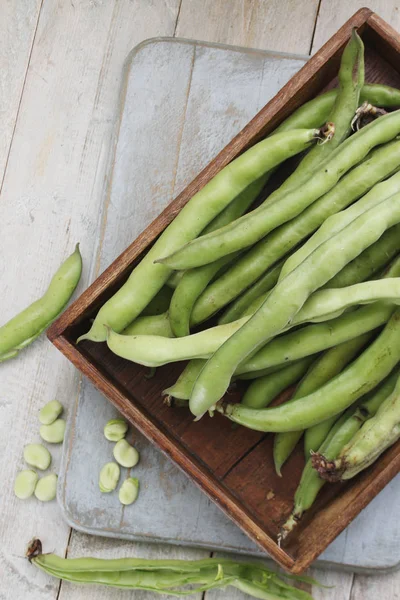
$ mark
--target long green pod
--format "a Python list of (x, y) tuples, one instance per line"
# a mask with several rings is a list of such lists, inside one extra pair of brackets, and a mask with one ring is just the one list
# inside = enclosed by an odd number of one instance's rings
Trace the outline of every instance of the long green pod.
[(44, 295), (6, 323), (0, 327), (0, 363), (16, 356), (20, 351), (34, 341), (57, 317), (63, 310), (68, 303), (80, 280), (82, 269), (82, 259), (78, 244), (74, 251), (59, 268), (54, 275)]
[(334, 124), (334, 134), (330, 143), (316, 146), (309, 151), (292, 174), (287, 179), (281, 187), (280, 191), (287, 189), (300, 181), (304, 173), (311, 174), (318, 165), (329, 157), (335, 148), (339, 146), (348, 136), (351, 130), (351, 124), (359, 103), (360, 93), (364, 84), (364, 44), (354, 28), (351, 37), (342, 54), (338, 76), (339, 88), (333, 105), (326, 120)]
[(307, 357), (289, 365), (274, 373), (255, 379), (249, 386), (243, 396), (241, 402), (245, 406), (256, 408), (265, 408), (284, 390), (289, 386), (299, 381), (307, 371), (314, 359), (313, 357)]
[(210, 222), (244, 190), (252, 183), (269, 171), (290, 157), (306, 149), (316, 138), (319, 134), (318, 130), (303, 129), (275, 134), (256, 144), (231, 162), (191, 198), (157, 240), (142, 260), (134, 269), (126, 282), (100, 309), (89, 332), (80, 337), (78, 341), (86, 339), (99, 342), (106, 340), (106, 325), (120, 332), (137, 317), (170, 277), (172, 270), (156, 261), (163, 256), (175, 251), (198, 236)]
[[(360, 352), (373, 338), (375, 332), (369, 332), (333, 348), (324, 355), (321, 359), (326, 358), (325, 364), (322, 364), (321, 374), (323, 378), (323, 367), (326, 367), (327, 377), (321, 381), (321, 386), (341, 372)], [(317, 451), (325, 439), (337, 417), (335, 416), (309, 428), (305, 431), (304, 440), (304, 453), (307, 460), (311, 453)]]
[(244, 313), (252, 303), (261, 296), (266, 295), (276, 284), (279, 278), (280, 271), (284, 262), (282, 259), (260, 277), (254, 284), (240, 295), (226, 310), (218, 320), (218, 324), (223, 324), (234, 321), (244, 315)]
[[(208, 265), (185, 272), (178, 284), (172, 297), (169, 309), (169, 317), (171, 325), (171, 329), (175, 336), (179, 337), (189, 335), (190, 331), (190, 319), (193, 307), (198, 298), (218, 272), (226, 265), (233, 261), (238, 255), (234, 254), (223, 258)], [(219, 228), (231, 222), (240, 216), (244, 214), (260, 193), (267, 180), (265, 175), (258, 180), (249, 185), (235, 200), (206, 227), (202, 234), (206, 234)]]
[[(296, 189), (290, 190), (277, 201), (271, 203), (273, 195), (268, 198), (268, 205), (263, 205), (217, 231), (192, 241), (169, 255), (158, 260), (173, 269), (184, 269), (196, 267), (216, 260), (221, 257), (254, 244), (273, 230), (298, 215), (314, 202), (334, 187), (342, 176), (363, 160), (374, 147), (392, 141), (400, 131), (400, 111), (394, 111), (371, 123), (349, 138), (333, 151), (326, 163), (322, 163), (309, 179)], [(278, 190), (272, 194), (280, 194)]]
[(342, 230), (322, 244), (296, 269), (275, 286), (267, 299), (257, 312), (233, 335), (219, 348), (207, 363), (197, 379), (190, 402), (190, 409), (195, 416), (200, 416), (212, 408), (223, 396), (237, 367), (269, 340), (288, 326), (314, 291), (321, 287), (364, 250), (378, 240), (386, 230), (400, 222), (400, 194), (396, 194), (367, 211)]
[(171, 328), (168, 311), (158, 315), (140, 316), (124, 329), (122, 333), (124, 335), (152, 335), (170, 338), (174, 337), (174, 334)]
[[(173, 338), (166, 336), (139, 334), (131, 335), (119, 334), (109, 329), (107, 340), (108, 347), (117, 355), (132, 361), (146, 366), (155, 367), (174, 362), (196, 358), (208, 358), (220, 348), (225, 342), (251, 319), (251, 315), (233, 322), (215, 327), (191, 335), (178, 338)], [(388, 279), (367, 282), (336, 290), (323, 290), (317, 291), (312, 295), (287, 326), (289, 328), (307, 321), (319, 321), (341, 313), (353, 304), (368, 303), (378, 300), (386, 300), (391, 304), (400, 302), (400, 278), (386, 278)], [(160, 320), (166, 316), (161, 315), (154, 317), (143, 317), (143, 320), (150, 319)], [(132, 324), (131, 329), (136, 325)]]
[(149, 303), (142, 312), (140, 316), (152, 316), (159, 315), (164, 313), (168, 310), (171, 300), (173, 292), (170, 286), (164, 285)]
[(399, 373), (398, 367), (375, 389), (369, 393), (357, 407), (349, 409), (331, 428), (324, 441), (320, 446), (317, 454), (307, 461), (298, 487), (296, 491), (294, 507), (290, 516), (281, 529), (281, 538), (283, 539), (291, 532), (303, 515), (313, 504), (319, 492), (326, 482), (320, 476), (318, 472), (326, 459), (332, 460), (338, 456), (345, 446), (356, 434), (367, 420), (374, 416), (380, 407), (394, 390)]
[[(387, 265), (393, 257), (399, 253), (399, 247), (400, 225), (396, 225), (384, 233), (377, 241), (344, 267), (340, 272), (323, 286), (322, 289), (330, 289), (351, 286), (367, 279)], [(253, 297), (244, 310), (236, 317), (239, 318), (252, 314), (261, 306), (268, 296), (268, 292), (263, 292), (257, 297)], [(230, 322), (225, 320), (223, 322)]]
[(320, 245), (332, 236), (346, 227), (362, 214), (374, 206), (378, 205), (383, 199), (387, 198), (400, 191), (400, 170), (388, 179), (376, 185), (365, 195), (357, 202), (345, 210), (331, 216), (324, 221), (322, 225), (311, 238), (292, 255), (287, 260), (282, 268), (280, 276), (280, 280), (287, 276), (291, 272), (295, 269)]
[(391, 371), (400, 359), (400, 310), (397, 309), (383, 331), (371, 345), (349, 366), (341, 373), (315, 392), (279, 407), (256, 410), (239, 405), (226, 404), (220, 407), (220, 411), (227, 415), (231, 420), (252, 429), (268, 432), (293, 431), (310, 427), (340, 413), (381, 382)]
[(397, 372), (397, 379), (395, 388), (379, 407), (375, 415), (370, 419), (359, 429), (355, 431), (344, 447), (342, 445), (340, 455), (332, 454), (321, 448), (312, 462), (320, 477), (330, 481), (346, 480), (352, 478), (375, 462), (384, 451), (395, 443), (400, 437), (400, 378)]
[[(369, 340), (371, 334), (365, 334), (335, 347), (326, 352), (318, 359), (315, 362), (298, 386), (290, 401), (294, 401), (304, 396), (311, 394), (336, 376), (350, 363)], [(281, 468), (293, 451), (305, 430), (296, 430), (293, 431), (277, 433), (274, 437), (274, 444), (273, 451), (274, 463), (277, 474), (281, 477)], [(332, 426), (334, 421), (330, 421), (330, 426), (325, 429), (324, 434), (317, 449), (324, 440)], [(320, 424), (327, 424), (327, 420)], [(309, 428), (306, 432), (306, 436), (310, 430)], [(336, 416), (332, 418), (336, 420)]]
[(178, 399), (185, 400), (189, 399), (195, 382), (203, 366), (205, 361), (201, 359), (193, 359), (188, 363), (175, 383), (171, 386), (163, 391), (163, 395)]

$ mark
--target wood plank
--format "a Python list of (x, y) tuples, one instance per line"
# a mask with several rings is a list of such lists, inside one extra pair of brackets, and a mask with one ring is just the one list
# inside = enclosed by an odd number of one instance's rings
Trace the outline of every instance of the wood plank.
[[(176, 33), (177, 36), (230, 44), (246, 47), (309, 54), (315, 19), (318, 7), (318, 0), (309, 0), (305, 2), (298, 2), (294, 0), (254, 0), (250, 2), (246, 0), (205, 0), (201, 2), (197, 0), (183, 0), (179, 16)], [(352, 9), (351, 14), (356, 11)]]
[(365, 0), (353, 0), (349, 2), (346, 0), (336, 0), (333, 2), (330, 0), (322, 0), (320, 5), (312, 47), (312, 53), (316, 52), (335, 32), (355, 11), (367, 5), (371, 10), (375, 12), (385, 20), (398, 31), (400, 30), (400, 12), (396, 2), (385, 0), (370, 0), (366, 3)]
[(2, 2), (1, 7), (0, 30), (0, 162), (0, 189), (9, 152), (19, 107), (32, 47), (34, 41), (42, 0), (15, 0), (11, 2)]
[[(128, 2), (89, 3), (83, 0), (68, 3), (45, 2), (41, 14), (0, 202), (0, 216), (2, 225), (2, 250), (0, 261), (3, 289), (1, 306), (2, 319), (6, 320), (43, 292), (52, 274), (77, 240), (81, 240), (85, 267), (80, 290), (88, 284), (91, 259), (96, 253), (102, 214), (101, 204), (108, 165), (108, 146), (115, 124), (115, 115), (124, 59), (133, 46), (147, 37), (173, 34), (179, 1), (159, 2), (150, 5), (144, 0)], [(3, 468), (4, 493), (0, 495), (0, 534), (6, 573), (2, 578), (1, 594), (19, 600), (34, 596), (35, 600), (56, 599), (59, 585), (31, 567), (22, 559), (27, 541), (34, 535), (41, 535), (46, 549), (64, 554), (70, 530), (62, 520), (56, 503), (43, 506), (33, 500), (18, 502), (12, 492), (14, 478), (18, 469), (23, 468), (22, 453), (24, 442), (38, 440), (37, 411), (47, 401), (56, 396), (67, 407), (78, 391), (79, 376), (44, 337), (23, 353), (19, 359), (2, 365), (2, 396), (0, 402), (1, 427), (0, 446), (2, 456), (8, 456)], [(59, 465), (58, 450), (53, 450), (55, 471)], [(92, 551), (97, 542), (93, 537), (89, 546)], [(84, 597), (78, 587), (75, 597)]]

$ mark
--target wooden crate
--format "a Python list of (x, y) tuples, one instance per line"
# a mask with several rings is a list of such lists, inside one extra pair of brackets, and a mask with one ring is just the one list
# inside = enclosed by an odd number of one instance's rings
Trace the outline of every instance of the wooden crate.
[(232, 427), (231, 422), (219, 415), (196, 422), (186, 409), (171, 409), (162, 404), (161, 391), (173, 383), (183, 368), (182, 363), (159, 368), (152, 379), (145, 379), (146, 369), (112, 355), (105, 343), (97, 344), (85, 341), (76, 346), (75, 339), (90, 328), (90, 322), (100, 307), (125, 281), (132, 269), (152, 243), (193, 195), (200, 189), (222, 168), (244, 150), (265, 136), (301, 105), (331, 85), (337, 74), (343, 49), (355, 26), (363, 39), (366, 52), (366, 81), (383, 83), (400, 87), (400, 40), (398, 34), (378, 16), (364, 7), (356, 13), (250, 122), (161, 214), (113, 263), (50, 328), (47, 336), (95, 386), (123, 413), (125, 417), (180, 466), (197, 485), (239, 526), (288, 572), (301, 573), (400, 470), (399, 443), (389, 449), (376, 464), (348, 483), (325, 486), (317, 501), (281, 549), (276, 542), (279, 528), (289, 514), (293, 503), (293, 498), (304, 464), (302, 448), (298, 447), (283, 469), (283, 479), (275, 474), (272, 456), (272, 435)]

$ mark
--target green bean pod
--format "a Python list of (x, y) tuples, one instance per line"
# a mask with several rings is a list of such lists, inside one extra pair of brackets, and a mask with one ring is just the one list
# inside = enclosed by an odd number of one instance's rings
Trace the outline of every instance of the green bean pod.
[(340, 413), (381, 382), (391, 371), (400, 359), (400, 312), (398, 308), (381, 334), (354, 362), (341, 373), (315, 392), (279, 407), (256, 410), (239, 405), (224, 404), (218, 409), (225, 414), (233, 421), (254, 430), (266, 432), (296, 431), (300, 429), (306, 429)]
[(383, 199), (387, 198), (400, 191), (400, 170), (388, 179), (376, 185), (360, 200), (345, 210), (336, 214), (333, 214), (324, 221), (322, 225), (311, 238), (292, 255), (288, 259), (282, 268), (280, 276), (280, 280), (287, 276), (291, 272), (313, 252), (319, 245), (323, 243), (333, 235), (337, 233), (346, 227), (359, 216), (371, 208), (379, 204)]
[[(314, 202), (334, 187), (342, 176), (363, 160), (374, 147), (392, 141), (400, 131), (400, 110), (386, 115), (371, 123), (346, 140), (332, 153), (327, 162), (322, 164), (305, 183), (298, 188), (289, 191), (277, 201), (271, 203), (273, 195), (268, 198), (268, 205), (263, 205), (217, 231), (190, 242), (165, 258), (160, 258), (159, 262), (173, 269), (184, 269), (196, 267), (216, 260), (230, 253), (244, 248), (255, 243), (276, 228), (298, 215)], [(278, 190), (273, 194), (279, 194)]]
[(267, 299), (257, 312), (233, 335), (219, 348), (207, 363), (197, 379), (190, 402), (190, 409), (195, 416), (200, 416), (213, 407), (222, 398), (228, 387), (232, 376), (239, 365), (270, 339), (287, 327), (312, 293), (321, 287), (364, 250), (378, 240), (387, 229), (400, 222), (400, 194), (396, 194), (367, 211), (338, 233), (321, 245), (296, 269), (275, 286)]
[(362, 426), (364, 422), (375, 414), (388, 397), (394, 390), (399, 372), (396, 368), (378, 387), (367, 395), (357, 407), (352, 407), (333, 425), (324, 442), (320, 446), (317, 454), (307, 461), (298, 487), (296, 491), (294, 507), (290, 516), (281, 529), (281, 539), (285, 538), (294, 528), (303, 515), (313, 504), (319, 492), (326, 482), (320, 476), (318, 471), (327, 459), (332, 460), (339, 454)]
[(79, 282), (82, 270), (82, 260), (78, 244), (74, 252), (59, 268), (54, 275), (45, 294), (38, 300), (34, 302), (24, 310), (5, 324), (0, 329), (0, 362), (13, 358), (24, 348), (34, 341), (59, 315), (68, 303)]
[[(324, 353), (312, 366), (307, 374), (300, 383), (290, 401), (294, 401), (304, 396), (311, 394), (339, 374), (354, 358), (370, 339), (370, 334), (364, 334), (364, 335), (339, 345)], [(274, 440), (274, 446), (273, 451), (274, 463), (277, 474), (281, 477), (281, 468), (293, 451), (305, 430), (297, 430), (286, 432), (276, 433)], [(335, 416), (325, 430), (323, 436), (321, 432), (320, 440), (317, 449), (325, 439), (328, 433), (337, 417)], [(321, 424), (314, 426), (315, 428), (328, 423), (324, 420)], [(314, 431), (314, 438), (311, 443), (315, 444), (316, 432)], [(306, 436), (313, 428), (306, 430)], [(306, 458), (310, 455), (306, 453)]]
[[(395, 141), (372, 152), (370, 157), (341, 179), (335, 187), (312, 204), (296, 217), (273, 231), (242, 256), (224, 273), (208, 286), (199, 298), (193, 309), (192, 317), (193, 325), (202, 322), (231, 301), (256, 280), (272, 265), (287, 254), (297, 245), (320, 226), (330, 216), (344, 209), (355, 200), (370, 190), (366, 206), (373, 206), (372, 201), (378, 202), (400, 190), (400, 173), (384, 184), (374, 185), (397, 169), (400, 162), (400, 141)], [(283, 267), (288, 273), (288, 266), (295, 258), (289, 258)], [(297, 257), (303, 252), (301, 248), (292, 257)], [(279, 280), (284, 278), (281, 272)], [(360, 202), (364, 202), (364, 197)]]
[(166, 285), (164, 285), (149, 303), (142, 312), (140, 316), (154, 316), (159, 315), (164, 313), (168, 310), (171, 300), (173, 293), (172, 289)]
[(134, 269), (126, 282), (100, 309), (89, 332), (80, 337), (78, 341), (86, 339), (99, 342), (106, 340), (106, 325), (120, 332), (137, 317), (170, 277), (172, 270), (158, 262), (159, 258), (176, 250), (199, 235), (206, 226), (248, 186), (285, 160), (306, 149), (319, 135), (319, 130), (304, 129), (275, 134), (256, 144), (231, 162), (190, 199), (160, 236), (147, 254)]
[(168, 312), (166, 312), (161, 314), (148, 316), (140, 316), (123, 330), (122, 334), (127, 336), (136, 335), (152, 335), (170, 338), (175, 337), (172, 331)]
[[(352, 478), (375, 462), (380, 455), (400, 438), (400, 377), (397, 371), (396, 385), (390, 395), (385, 397), (377, 409), (376, 414), (359, 428), (354, 430), (352, 436), (346, 440), (346, 445), (342, 445), (340, 454), (329, 453), (322, 448), (312, 462), (320, 477), (329, 481), (347, 480)], [(366, 411), (359, 410), (358, 420), (360, 423), (362, 417)]]
[(205, 363), (205, 361), (201, 359), (193, 359), (188, 363), (176, 382), (171, 386), (163, 391), (163, 395), (183, 400), (188, 400), (190, 397), (194, 383)]
[(307, 371), (314, 359), (310, 357), (307, 357), (289, 365), (274, 373), (255, 379), (249, 386), (243, 396), (241, 402), (245, 406), (257, 409), (266, 407), (284, 390), (289, 386), (297, 382)]
[[(154, 335), (133, 335), (119, 334), (110, 330), (107, 339), (108, 347), (117, 355), (145, 366), (156, 367), (163, 364), (196, 358), (208, 358), (229, 338), (253, 317), (248, 316), (231, 323), (214, 327), (195, 334), (179, 338), (171, 338)], [(335, 316), (354, 304), (367, 303), (377, 300), (385, 300), (391, 303), (400, 302), (400, 278), (387, 278), (387, 279), (363, 283), (347, 288), (342, 288), (338, 290), (319, 290), (312, 295), (287, 326), (289, 328), (307, 321), (318, 321)], [(142, 318), (145, 319), (159, 319), (161, 316)]]

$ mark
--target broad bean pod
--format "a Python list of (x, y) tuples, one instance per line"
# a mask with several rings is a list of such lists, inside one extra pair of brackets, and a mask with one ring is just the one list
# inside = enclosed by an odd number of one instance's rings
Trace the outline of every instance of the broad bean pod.
[(124, 329), (122, 333), (124, 335), (153, 335), (171, 338), (175, 336), (171, 328), (171, 327), (168, 311), (159, 315), (145, 316), (140, 316)]
[(398, 372), (395, 389), (381, 404), (378, 408), (375, 415), (354, 432), (350, 439), (346, 440), (346, 445), (341, 447), (341, 452), (338, 456), (321, 449), (312, 461), (314, 467), (317, 471), (319, 476), (330, 481), (346, 480), (352, 478), (375, 462), (380, 455), (400, 438), (400, 377)]
[(68, 303), (79, 282), (82, 270), (82, 260), (78, 244), (74, 252), (59, 268), (54, 275), (47, 290), (43, 296), (5, 324), (0, 329), (0, 363), (18, 355), (19, 351), (33, 342), (58, 316)]
[[(371, 123), (343, 142), (319, 168), (298, 189), (290, 190), (276, 201), (271, 203), (272, 194), (267, 205), (263, 205), (217, 231), (190, 242), (175, 252), (157, 261), (173, 269), (186, 269), (203, 265), (253, 244), (278, 227), (298, 215), (314, 202), (334, 187), (342, 176), (363, 160), (374, 147), (392, 141), (400, 131), (400, 111), (394, 111)], [(273, 194), (279, 194), (278, 190)]]
[(307, 371), (314, 360), (314, 357), (307, 357), (285, 367), (278, 371), (256, 379), (250, 384), (243, 396), (241, 402), (243, 405), (253, 408), (265, 408), (284, 390), (289, 386), (299, 381)]
[[(295, 393), (290, 401), (294, 401), (302, 397), (310, 394), (317, 390), (340, 373), (355, 357), (366, 344), (369, 340), (371, 334), (364, 334), (364, 335), (334, 347), (322, 355), (313, 365), (296, 389)], [(293, 451), (305, 430), (298, 430), (287, 432), (277, 433), (274, 437), (274, 444), (273, 451), (274, 463), (277, 474), (281, 477), (281, 468)], [(306, 436), (309, 431), (314, 430), (313, 435), (312, 443), (316, 444), (317, 433), (314, 428), (324, 426), (324, 433), (318, 432), (320, 442), (317, 449), (325, 439), (328, 433), (337, 417), (336, 415), (329, 422), (329, 427), (327, 420), (306, 431)], [(310, 454), (306, 454), (307, 459)]]
[(397, 309), (383, 331), (373, 343), (349, 366), (341, 373), (315, 392), (279, 407), (256, 410), (239, 405), (220, 405), (219, 410), (225, 414), (233, 421), (254, 430), (267, 432), (294, 431), (310, 427), (346, 410), (353, 403), (380, 383), (392, 370), (400, 360), (400, 310)]
[(190, 402), (190, 409), (195, 416), (200, 416), (213, 407), (222, 397), (228, 388), (232, 375), (241, 363), (269, 340), (288, 326), (313, 292), (321, 287), (364, 250), (378, 240), (387, 229), (400, 222), (400, 194), (395, 194), (364, 213), (342, 230), (318, 247), (301, 265), (275, 286), (268, 298), (256, 313), (232, 336), (219, 348), (205, 366), (197, 379)]
[(106, 326), (110, 326), (116, 331), (120, 332), (139, 315), (170, 277), (172, 270), (166, 266), (156, 262), (159, 258), (176, 250), (199, 235), (205, 227), (209, 223), (244, 190), (252, 183), (285, 160), (306, 149), (319, 135), (319, 130), (311, 129), (303, 129), (276, 134), (256, 144), (224, 167), (220, 172), (192, 197), (163, 232), (142, 260), (134, 269), (126, 282), (100, 309), (89, 332), (81, 336), (78, 341), (86, 339), (99, 342), (106, 340)]
[(334, 458), (341, 452), (343, 448), (362, 426), (365, 421), (374, 415), (385, 400), (394, 391), (399, 372), (397, 368), (379, 386), (363, 398), (360, 404), (356, 407), (352, 407), (341, 416), (332, 427), (325, 440), (321, 445), (316, 456), (309, 459), (306, 464), (298, 487), (296, 491), (294, 507), (290, 516), (281, 529), (281, 539), (285, 538), (292, 531), (303, 515), (313, 504), (319, 492), (326, 483), (315, 469), (322, 465), (321, 455)]
[[(109, 329), (107, 340), (108, 347), (117, 355), (132, 361), (146, 366), (155, 367), (168, 363), (197, 358), (208, 358), (230, 337), (243, 326), (252, 316), (248, 316), (231, 323), (214, 327), (195, 334), (179, 338), (171, 338), (152, 335), (131, 335), (119, 334)], [(368, 282), (337, 290), (323, 290), (315, 292), (287, 326), (289, 328), (307, 321), (318, 321), (335, 316), (354, 304), (367, 303), (377, 300), (386, 300), (392, 303), (400, 302), (400, 278), (390, 278), (388, 279)]]
[(362, 197), (359, 201), (340, 213), (334, 214), (327, 218), (315, 234), (288, 259), (281, 270), (280, 279), (283, 279), (308, 257), (318, 246), (343, 229), (362, 214), (385, 199), (400, 191), (400, 170), (388, 179), (374, 186), (369, 193)]
[[(231, 301), (256, 280), (272, 265), (287, 254), (320, 226), (332, 215), (341, 211), (370, 190), (369, 194), (360, 201), (366, 208), (400, 190), (400, 174), (382, 184), (374, 185), (394, 172), (400, 163), (400, 141), (395, 141), (373, 151), (368, 159), (356, 167), (341, 179), (336, 186), (317, 200), (297, 216), (273, 231), (242, 256), (224, 273), (208, 286), (198, 299), (193, 309), (192, 323), (197, 324), (202, 322)], [(289, 264), (299, 263), (297, 257), (304, 254), (301, 247), (284, 265), (283, 269), (287, 274)], [(282, 270), (278, 280), (283, 279)]]

